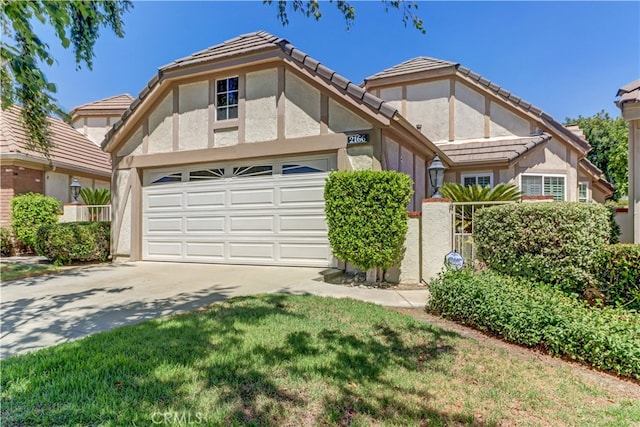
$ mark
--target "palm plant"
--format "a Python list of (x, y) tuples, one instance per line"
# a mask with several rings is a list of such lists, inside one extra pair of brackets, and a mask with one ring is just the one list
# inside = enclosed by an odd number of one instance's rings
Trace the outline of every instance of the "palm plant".
[(474, 202), (479, 204), (462, 205), (459, 210), (456, 210), (456, 227), (465, 233), (471, 233), (473, 229), (473, 215), (476, 209), (486, 206), (477, 202), (520, 202), (522, 195), (518, 187), (512, 184), (507, 184), (501, 183), (492, 188), (475, 184), (469, 186), (465, 186), (455, 183), (445, 183), (440, 190), (442, 196), (449, 199), (455, 203), (469, 203)]
[(103, 208), (100, 206), (107, 205), (110, 201), (110, 191), (107, 189), (99, 189), (83, 188), (80, 190), (80, 194), (85, 204), (92, 206), (88, 208), (91, 221), (96, 221)]

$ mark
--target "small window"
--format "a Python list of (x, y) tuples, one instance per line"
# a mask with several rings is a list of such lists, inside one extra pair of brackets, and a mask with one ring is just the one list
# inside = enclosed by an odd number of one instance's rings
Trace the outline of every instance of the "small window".
[(211, 169), (195, 171), (191, 171), (189, 174), (189, 181), (209, 180), (214, 179), (219, 179), (224, 177), (224, 168), (214, 168), (216, 169)]
[(314, 168), (309, 166), (296, 164), (286, 164), (282, 166), (282, 174), (286, 175), (289, 174), (299, 174), (310, 173), (323, 172), (322, 170)]
[(216, 80), (216, 117), (218, 121), (233, 119), (238, 118), (238, 76), (226, 79)]
[(489, 174), (480, 174), (476, 175), (462, 175), (462, 183), (464, 186), (479, 185), (483, 187), (489, 186), (490, 188), (492, 185), (492, 176)]
[(264, 176), (273, 174), (273, 167), (269, 165), (270, 166), (257, 166), (235, 167), (233, 169), (233, 176), (241, 176), (245, 177), (252, 176)]
[(182, 180), (182, 173), (180, 172), (176, 172), (178, 173), (175, 173), (163, 176), (160, 178), (153, 181), (152, 184), (161, 184), (175, 182), (181, 182)]
[(532, 196), (545, 196), (552, 195), (555, 201), (565, 201), (565, 176), (552, 176), (530, 175), (521, 175), (521, 190), (523, 195)]
[(578, 201), (581, 202), (585, 203), (589, 201), (588, 194), (588, 184), (584, 182), (580, 182), (578, 186)]

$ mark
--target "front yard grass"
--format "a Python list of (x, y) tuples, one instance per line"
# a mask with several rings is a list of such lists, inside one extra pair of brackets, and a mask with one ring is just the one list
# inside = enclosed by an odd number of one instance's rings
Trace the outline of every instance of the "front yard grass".
[(20, 279), (55, 273), (59, 272), (61, 268), (55, 265), (41, 264), (23, 264), (2, 262), (0, 265), (0, 281), (7, 281)]
[(640, 422), (640, 395), (581, 377), (568, 367), (551, 366), (537, 360), (514, 357), (505, 351), (436, 327), (400, 313), (359, 301), (308, 296), (266, 295), (257, 297), (237, 298), (191, 313), (132, 325), (26, 355), (2, 360), (1, 414), (4, 425), (277, 425), (591, 425), (630, 426)]

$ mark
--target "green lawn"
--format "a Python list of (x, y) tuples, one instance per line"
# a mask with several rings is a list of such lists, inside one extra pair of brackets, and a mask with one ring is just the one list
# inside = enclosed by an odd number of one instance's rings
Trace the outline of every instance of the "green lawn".
[(640, 423), (640, 402), (627, 394), (586, 379), (567, 367), (549, 366), (537, 360), (512, 356), (505, 351), (443, 330), (400, 313), (366, 303), (309, 296), (266, 295), (258, 297), (238, 298), (192, 313), (121, 328), (30, 354), (6, 359), (2, 363), (1, 417), (3, 425), (195, 425), (522, 425), (598, 425), (625, 426)]
[(31, 264), (25, 265), (14, 263), (0, 263), (0, 281), (6, 281), (20, 279), (59, 272), (61, 268), (57, 266), (44, 264)]

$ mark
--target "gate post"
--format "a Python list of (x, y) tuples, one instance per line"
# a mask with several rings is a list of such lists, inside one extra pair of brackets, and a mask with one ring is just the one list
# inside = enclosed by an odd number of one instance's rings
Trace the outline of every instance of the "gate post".
[(431, 198), (422, 200), (422, 258), (421, 262), (422, 268), (422, 280), (428, 283), (438, 275), (442, 271), (446, 254), (450, 252), (452, 247), (452, 227), (451, 200), (444, 198)]

